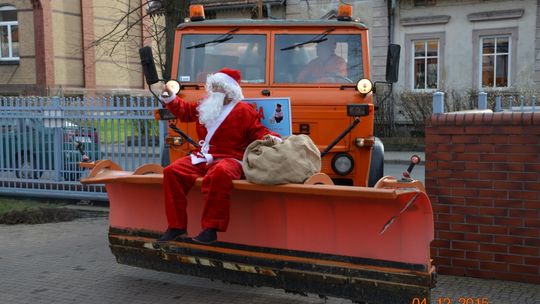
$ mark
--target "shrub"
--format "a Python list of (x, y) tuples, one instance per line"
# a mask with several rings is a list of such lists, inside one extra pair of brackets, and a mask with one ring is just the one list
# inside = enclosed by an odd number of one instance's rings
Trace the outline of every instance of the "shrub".
[(70, 221), (81, 217), (81, 213), (76, 210), (69, 209), (65, 208), (44, 208), (30, 209), (26, 208), (21, 210), (13, 210), (0, 215), (0, 224), (14, 225), (17, 224), (38, 224), (55, 222)]

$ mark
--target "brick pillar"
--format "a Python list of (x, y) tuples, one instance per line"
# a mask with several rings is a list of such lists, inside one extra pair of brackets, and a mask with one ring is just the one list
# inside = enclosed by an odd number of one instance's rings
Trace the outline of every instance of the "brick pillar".
[(94, 35), (94, 21), (93, 4), (93, 0), (80, 0), (81, 5), (83, 49), (84, 81), (85, 88), (94, 91), (96, 87), (96, 69), (95, 48), (93, 47)]
[(34, 29), (35, 37), (35, 51), (36, 73), (36, 85), (44, 89), (48, 88), (55, 85), (54, 74), (54, 54), (52, 28), (52, 12), (50, 2), (50, 0), (33, 0)]
[(540, 284), (540, 113), (464, 113), (433, 115), (426, 129), (426, 188), (433, 205), (436, 233), (431, 250), (438, 273), (520, 281)]

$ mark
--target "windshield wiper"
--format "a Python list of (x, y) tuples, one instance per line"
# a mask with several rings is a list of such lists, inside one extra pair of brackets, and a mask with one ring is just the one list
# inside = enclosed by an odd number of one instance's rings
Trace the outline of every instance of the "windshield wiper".
[(188, 49), (199, 48), (204, 47), (208, 44), (214, 43), (217, 44), (233, 39), (233, 35), (229, 35), (222, 38), (217, 39), (206, 42), (191, 46), (185, 48)]
[(218, 44), (224, 42), (225, 42), (234, 38), (232, 34), (233, 33), (239, 30), (239, 28), (235, 28), (220, 36), (215, 39), (209, 41), (186, 47), (186, 49), (188, 49), (199, 48), (204, 47), (209, 44)]
[(325, 38), (329, 33), (335, 30), (335, 29), (331, 28), (333, 29), (329, 29), (322, 33), (318, 35), (307, 41), (299, 43), (286, 47), (279, 49), (282, 51), (288, 50), (303, 46), (304, 45), (313, 43), (317, 44), (324, 41), (328, 40), (329, 39)]

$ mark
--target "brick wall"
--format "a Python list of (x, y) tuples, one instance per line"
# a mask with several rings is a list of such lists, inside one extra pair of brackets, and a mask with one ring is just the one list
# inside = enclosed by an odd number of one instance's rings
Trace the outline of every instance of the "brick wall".
[(426, 129), (426, 188), (433, 205), (435, 224), (435, 239), (432, 244), (431, 252), (439, 273), (446, 274), (520, 281), (540, 284), (540, 113), (464, 113), (433, 115)]
[(34, 28), (35, 50), (36, 74), (36, 84), (40, 87), (46, 88), (55, 84), (54, 73), (54, 52), (52, 28), (52, 17), (51, 0), (42, 0), (40, 1), (33, 1), (34, 5)]

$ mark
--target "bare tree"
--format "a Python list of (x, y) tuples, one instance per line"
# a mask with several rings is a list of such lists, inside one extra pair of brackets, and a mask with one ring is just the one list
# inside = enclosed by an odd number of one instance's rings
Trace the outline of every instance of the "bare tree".
[[(118, 19), (110, 29), (96, 39), (92, 45), (108, 56), (117, 55), (123, 51), (127, 54), (126, 50), (132, 50), (141, 46), (141, 41), (145, 41), (150, 40), (156, 51), (155, 60), (161, 69), (163, 78), (168, 80), (171, 76), (171, 65), (173, 53), (174, 36), (177, 25), (182, 22), (188, 14), (190, 0), (157, 0), (152, 1), (144, 0), (122, 0), (116, 2), (121, 4), (121, 8), (118, 14)], [(136, 30), (142, 28), (142, 32)]]

